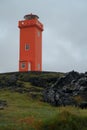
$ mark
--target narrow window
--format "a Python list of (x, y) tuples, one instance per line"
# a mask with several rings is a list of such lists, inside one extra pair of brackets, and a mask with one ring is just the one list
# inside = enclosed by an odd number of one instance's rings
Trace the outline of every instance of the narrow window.
[(25, 46), (25, 50), (29, 50), (30, 48), (29, 44), (26, 44)]
[(38, 64), (38, 70), (40, 70), (40, 64)]
[(38, 37), (40, 37), (40, 31), (38, 31)]
[(26, 64), (25, 63), (21, 63), (21, 67), (22, 69), (26, 67)]

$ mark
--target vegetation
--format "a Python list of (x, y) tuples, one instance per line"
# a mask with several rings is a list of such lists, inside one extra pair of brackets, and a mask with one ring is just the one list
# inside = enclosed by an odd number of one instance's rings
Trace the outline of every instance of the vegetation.
[[(48, 75), (51, 77), (57, 77), (60, 75), (56, 74), (57, 75), (50, 73), (45, 74), (38, 75), (40, 74), (31, 74), (31, 76), (27, 78), (26, 75), (28, 74), (23, 75), (23, 73), (19, 74), (20, 73), (16, 73), (16, 77), (17, 75), (18, 77), (16, 81), (15, 80), (10, 81), (10, 77), (11, 78), (13, 77), (8, 74), (0, 75), (0, 87), (1, 85), (0, 92), (0, 100), (8, 101), (7, 102), (7, 106), (0, 110), (0, 130), (81, 130), (87, 130), (87, 110), (85, 109), (79, 109), (81, 108), (66, 106), (68, 107), (54, 107), (42, 101), (42, 95), (43, 87), (35, 86), (34, 87), (30, 81), (30, 77), (31, 79), (33, 78), (37, 75), (41, 76), (43, 78), (47, 79)], [(80, 101), (79, 97), (76, 97), (76, 100)], [(14, 81), (17, 83), (15, 85)], [(18, 91), (21, 90), (23, 91)], [(26, 82), (25, 80), (26, 78)]]
[(70, 107), (61, 107), (57, 108), (49, 105), (49, 104), (42, 102), (37, 99), (33, 99), (27, 94), (21, 94), (17, 92), (12, 92), (8, 90), (1, 90), (0, 93), (0, 99), (2, 100), (6, 100), (8, 105), (4, 110), (0, 110), (0, 129), (3, 130), (77, 130), (81, 129), (82, 130), (86, 130), (87, 128), (87, 111), (86, 109), (82, 110), (78, 108)]

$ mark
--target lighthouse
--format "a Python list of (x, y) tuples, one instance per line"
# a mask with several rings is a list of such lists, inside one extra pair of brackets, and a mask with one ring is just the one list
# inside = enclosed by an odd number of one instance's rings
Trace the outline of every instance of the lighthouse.
[(38, 19), (40, 18), (36, 15), (32, 14), (29, 14), (24, 16), (24, 20), (19, 21), (18, 26), (20, 30), (20, 40), (19, 55), (19, 69), (20, 73), (22, 71), (42, 71), (42, 37), (43, 25)]

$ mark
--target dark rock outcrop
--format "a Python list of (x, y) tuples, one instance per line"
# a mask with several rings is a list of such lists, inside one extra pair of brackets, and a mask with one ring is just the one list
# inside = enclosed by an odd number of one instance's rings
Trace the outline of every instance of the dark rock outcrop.
[[(87, 101), (87, 74), (85, 73), (86, 74), (81, 74), (77, 72), (73, 71), (70, 72), (65, 74), (67, 75), (63, 76), (65, 77), (58, 78), (58, 79), (54, 84), (49, 87), (49, 85), (46, 89), (45, 88), (43, 93), (44, 101), (56, 106), (63, 106), (70, 105), (79, 106), (79, 103), (80, 105), (83, 101)], [(79, 96), (80, 98), (80, 99), (78, 98)]]
[(83, 109), (86, 108), (87, 108), (87, 102), (83, 102), (79, 104), (79, 107)]

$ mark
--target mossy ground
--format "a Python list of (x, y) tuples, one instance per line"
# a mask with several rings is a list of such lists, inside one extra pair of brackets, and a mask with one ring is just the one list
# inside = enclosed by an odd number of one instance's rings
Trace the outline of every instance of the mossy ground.
[[(15, 86), (10, 82), (10, 85), (12, 84), (14, 86), (9, 86), (8, 83), (9, 78), (10, 80), (11, 74), (4, 74), (0, 75), (1, 88), (0, 91), (0, 100), (6, 100), (8, 105), (8, 106), (3, 109), (5, 110), (0, 110), (0, 130), (81, 130), (87, 130), (87, 110), (85, 109), (82, 110), (82, 109), (77, 108), (68, 106), (66, 107), (54, 107), (42, 101), (42, 95), (43, 87), (38, 86), (34, 86), (29, 82), (28, 82), (30, 78), (39, 77), (46, 79), (49, 77), (58, 77), (64, 75), (60, 73), (36, 73), (34, 72), (30, 74), (28, 73), (16, 73), (14, 74), (18, 77), (16, 82), (17, 86), (19, 83), (21, 86), (15, 89), (13, 89), (11, 88)], [(19, 90), (22, 85), (22, 93), (18, 92), (18, 88)], [(79, 97), (76, 97), (76, 100), (79, 100)], [(7, 84), (8, 86), (6, 87)], [(2, 86), (3, 84), (3, 88)]]
[(17, 92), (12, 92), (8, 90), (5, 89), (0, 91), (0, 99), (2, 100), (6, 100), (8, 105), (4, 110), (0, 110), (0, 130), (79, 130), (79, 129), (83, 130), (87, 130), (87, 111), (86, 109), (82, 110), (78, 108), (72, 107), (66, 106), (68, 107), (59, 107), (59, 108), (51, 106), (49, 104), (42, 102), (38, 99), (32, 99), (27, 93), (21, 94)]

